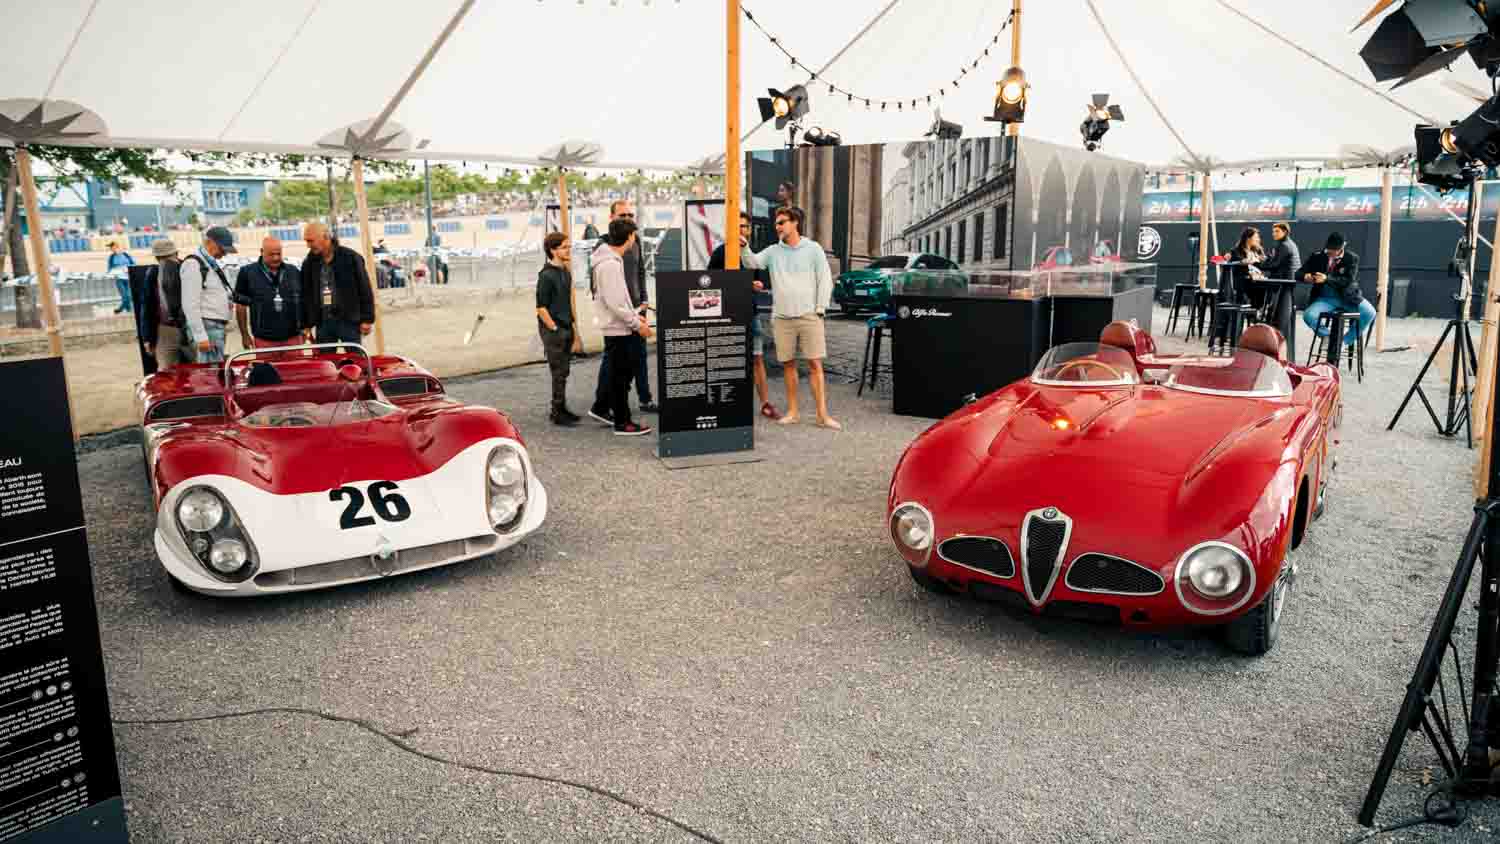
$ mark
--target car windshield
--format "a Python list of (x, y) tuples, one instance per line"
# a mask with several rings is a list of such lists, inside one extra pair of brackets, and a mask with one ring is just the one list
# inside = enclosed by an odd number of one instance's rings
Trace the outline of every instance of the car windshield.
[(323, 427), (344, 425), (367, 421), (398, 412), (398, 407), (374, 399), (350, 399), (350, 400), (326, 402), (306, 401), (281, 402), (263, 405), (240, 419), (241, 424), (252, 427)]
[(908, 256), (902, 255), (893, 255), (876, 258), (865, 269), (901, 269), (906, 267), (908, 262)]
[(282, 359), (275, 361), (254, 361), (243, 367), (231, 366), (233, 400), (239, 411), (238, 421), (243, 425), (253, 427), (322, 427), (354, 424), (396, 413), (399, 409), (386, 401), (365, 382), (347, 380), (341, 377), (332, 361)]
[(1202, 357), (1186, 358), (1171, 367), (1163, 384), (1166, 388), (1209, 395), (1248, 397), (1271, 397), (1286, 396), (1292, 393), (1292, 383), (1283, 364), (1262, 353), (1245, 349), (1237, 349), (1231, 357)]
[(1124, 386), (1140, 383), (1134, 361), (1128, 352), (1114, 346), (1105, 346), (1098, 343), (1068, 343), (1054, 347), (1045, 354), (1031, 375), (1033, 383), (1051, 386), (1083, 387)]

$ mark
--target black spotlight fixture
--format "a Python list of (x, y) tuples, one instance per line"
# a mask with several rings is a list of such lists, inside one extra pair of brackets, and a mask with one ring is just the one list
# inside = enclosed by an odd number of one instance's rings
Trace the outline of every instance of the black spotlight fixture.
[(933, 137), (939, 140), (956, 140), (962, 136), (962, 125), (945, 120), (941, 116), (940, 109), (934, 109), (934, 121), (928, 131), (924, 133), (924, 137)]
[(1465, 172), (1474, 161), (1462, 152), (1453, 140), (1456, 123), (1446, 128), (1420, 124), (1415, 127), (1415, 143), (1419, 182), (1430, 185), (1444, 193), (1467, 185), (1468, 179)]
[(773, 88), (768, 89), (769, 97), (759, 97), (757, 101), (762, 119), (768, 121), (774, 119), (778, 130), (786, 127), (787, 123), (798, 121), (809, 113), (809, 104), (808, 93), (804, 85), (795, 85), (783, 92)]
[(1439, 143), (1445, 154), (1459, 155), (1481, 162), (1487, 167), (1500, 166), (1500, 95), (1492, 97), (1480, 105), (1478, 109), (1463, 120), (1443, 130), (1439, 135)]
[(1085, 148), (1090, 151), (1096, 150), (1101, 143), (1103, 135), (1108, 131), (1111, 121), (1124, 121), (1122, 109), (1117, 105), (1108, 105), (1109, 94), (1092, 94), (1092, 103), (1085, 106), (1087, 115), (1080, 128)]
[[(1449, 66), (1466, 52), (1477, 67), (1493, 75), (1500, 62), (1500, 45), (1494, 35), (1500, 20), (1500, 4), (1475, 3), (1468, 0), (1406, 0), (1402, 7), (1384, 18), (1359, 53), (1376, 81), (1399, 80), (1395, 88)], [(1361, 22), (1367, 21), (1391, 5), (1390, 0), (1380, 0)]]
[(1007, 123), (1024, 123), (1024, 115), (1028, 97), (1029, 86), (1021, 67), (1010, 67), (997, 84), (993, 115), (984, 118), (988, 121)]
[(803, 146), (837, 146), (842, 144), (841, 136), (836, 132), (826, 132), (820, 127), (813, 127), (803, 132)]

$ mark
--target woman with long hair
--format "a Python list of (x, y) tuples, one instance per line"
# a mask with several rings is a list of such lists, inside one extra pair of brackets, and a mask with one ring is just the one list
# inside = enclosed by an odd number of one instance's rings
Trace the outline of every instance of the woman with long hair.
[(1236, 300), (1245, 301), (1247, 296), (1250, 303), (1260, 308), (1266, 291), (1257, 282), (1265, 277), (1259, 266), (1267, 257), (1262, 247), (1260, 233), (1256, 227), (1248, 226), (1242, 230), (1235, 247), (1229, 253), (1230, 261), (1235, 263), (1230, 267)]

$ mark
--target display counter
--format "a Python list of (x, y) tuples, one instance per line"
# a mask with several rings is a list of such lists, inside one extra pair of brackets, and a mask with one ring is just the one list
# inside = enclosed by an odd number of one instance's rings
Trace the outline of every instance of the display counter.
[(891, 301), (893, 408), (897, 414), (942, 418), (962, 406), (971, 397), (977, 398), (1028, 375), (1046, 351), (1059, 343), (1096, 341), (1109, 321), (1133, 319), (1149, 332), (1155, 288), (1155, 265), (1111, 263), (1084, 267), (1023, 271), (980, 271), (942, 276), (918, 275), (892, 280)]

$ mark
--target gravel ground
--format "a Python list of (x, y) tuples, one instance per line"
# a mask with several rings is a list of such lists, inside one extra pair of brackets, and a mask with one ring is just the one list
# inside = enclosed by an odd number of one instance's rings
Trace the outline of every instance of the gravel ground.
[[(1364, 384), (1347, 383), (1344, 437), (1326, 515), (1297, 553), (1302, 572), (1275, 652), (1258, 661), (1232, 656), (1206, 636), (1125, 634), (1080, 624), (1033, 621), (975, 601), (935, 597), (914, 587), (885, 537), (881, 518), (890, 471), (906, 443), (930, 421), (891, 415), (886, 387), (857, 399), (853, 384), (834, 383), (831, 402), (847, 431), (758, 426), (756, 463), (669, 472), (654, 457), (654, 440), (622, 440), (593, 425), (565, 431), (545, 424), (547, 370), (536, 366), (450, 382), (456, 397), (507, 409), (525, 433), (554, 506), (544, 530), (520, 547), (470, 564), (335, 591), (241, 602), (199, 600), (170, 590), (150, 548), (151, 516), (136, 448), (105, 439), (80, 457), (113, 710), (117, 720), (203, 716), (262, 707), (303, 707), (370, 721), (413, 749), (484, 767), (558, 778), (609, 791), (723, 841), (1340, 841), (1360, 833), (1356, 814), (1470, 518), (1472, 457), (1462, 444), (1437, 437), (1418, 407), (1391, 433), (1383, 429), (1443, 323), (1394, 320), (1389, 339), (1413, 350), (1373, 356)], [(176, 725), (116, 726), (131, 827), (137, 841), (374, 841), (695, 840), (685, 829), (599, 793), (543, 781), (463, 769), (410, 754), (358, 726), (281, 712)], [(1411, 735), (1384, 805), (1382, 823), (1416, 812), (1434, 755)], [(1496, 804), (1479, 804), (1458, 832), (1419, 829), (1381, 837), (1383, 841), (1488, 840), (1500, 826)], [(835, 355), (857, 356), (864, 335), (860, 322), (834, 324)], [(592, 359), (574, 367), (573, 407), (584, 407), (596, 374)]]

